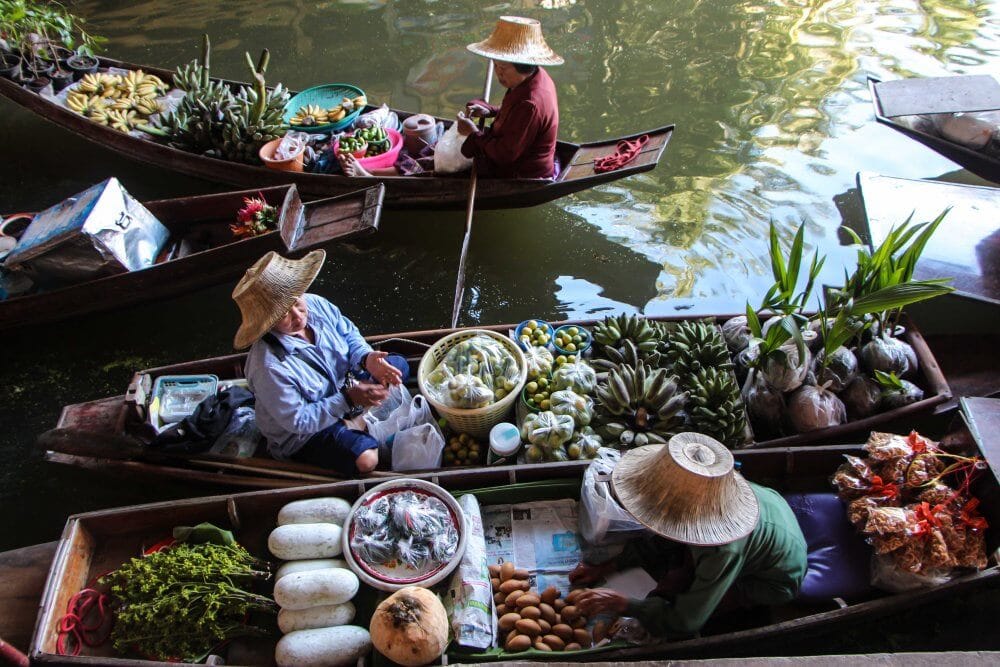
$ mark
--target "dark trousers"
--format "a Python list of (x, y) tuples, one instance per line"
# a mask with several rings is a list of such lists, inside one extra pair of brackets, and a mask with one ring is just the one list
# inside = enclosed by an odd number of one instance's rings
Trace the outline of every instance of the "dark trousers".
[[(291, 456), (293, 460), (333, 470), (347, 476), (357, 475), (356, 459), (366, 450), (379, 448), (378, 442), (365, 432), (348, 427), (342, 419), (312, 436), (304, 445)], [(401, 372), (403, 383), (409, 378), (409, 365), (404, 357), (395, 354), (387, 356), (387, 361)], [(358, 379), (370, 381), (371, 377), (366, 370), (358, 374)]]

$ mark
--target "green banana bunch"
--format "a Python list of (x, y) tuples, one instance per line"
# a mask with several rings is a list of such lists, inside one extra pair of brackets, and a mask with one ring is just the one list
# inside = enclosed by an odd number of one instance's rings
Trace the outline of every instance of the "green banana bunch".
[(744, 443), (746, 438), (747, 422), (745, 407), (741, 397), (740, 389), (732, 372), (728, 370), (709, 367), (699, 370), (691, 376), (689, 388), (690, 395), (688, 411), (694, 430), (717, 439), (729, 448), (734, 448)]
[(697, 321), (683, 321), (674, 326), (667, 339), (665, 358), (674, 374), (678, 376), (685, 388), (690, 388), (689, 378), (703, 368), (714, 368), (722, 370), (732, 370), (734, 366), (720, 329), (713, 323)]
[(635, 366), (625, 364), (617, 366), (608, 371), (604, 382), (598, 385), (596, 392), (598, 410), (595, 419), (597, 433), (606, 439), (625, 447), (656, 443), (665, 443), (669, 437), (682, 430), (686, 421), (683, 410), (686, 403), (686, 394), (680, 391), (677, 380), (664, 368), (655, 368), (640, 360)]

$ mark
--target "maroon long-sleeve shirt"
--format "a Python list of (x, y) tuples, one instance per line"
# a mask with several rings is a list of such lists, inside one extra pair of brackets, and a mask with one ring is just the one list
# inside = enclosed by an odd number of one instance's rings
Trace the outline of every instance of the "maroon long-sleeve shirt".
[(545, 70), (540, 67), (535, 73), (514, 88), (507, 91), (499, 108), (489, 105), (497, 117), (488, 128), (469, 135), (462, 145), (462, 154), (475, 160), (480, 174), (487, 177), (508, 178), (550, 178), (554, 176), (554, 160), (559, 118), (555, 85)]

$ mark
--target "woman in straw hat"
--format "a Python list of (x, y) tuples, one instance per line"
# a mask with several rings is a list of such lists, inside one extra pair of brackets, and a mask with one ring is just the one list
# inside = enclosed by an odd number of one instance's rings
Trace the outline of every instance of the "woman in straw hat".
[[(603, 612), (637, 617), (649, 633), (663, 637), (696, 633), (716, 610), (727, 611), (742, 607), (780, 604), (793, 600), (806, 573), (806, 543), (795, 516), (783, 498), (773, 490), (747, 482), (735, 471), (732, 454), (721, 443), (699, 433), (680, 433), (666, 444), (638, 447), (625, 454), (612, 473), (612, 489), (623, 507), (658, 537), (650, 563), (664, 575), (655, 593), (644, 600), (631, 600), (613, 590), (597, 588), (581, 594), (576, 604), (588, 615)], [(579, 565), (569, 577), (576, 584), (595, 583), (605, 574), (637, 557), (642, 548), (627, 548), (624, 557), (603, 565)], [(663, 567), (678, 543), (687, 547), (681, 553), (682, 567)]]
[(328, 300), (306, 292), (324, 264), (325, 252), (317, 249), (299, 260), (290, 260), (271, 251), (249, 268), (234, 290), (233, 297), (242, 312), (242, 323), (233, 341), (237, 350), (251, 346), (244, 371), (256, 399), (256, 422), (267, 441), (270, 454), (278, 459), (292, 459), (332, 469), (346, 475), (371, 472), (379, 462), (377, 441), (364, 431), (364, 422), (359, 415), (363, 409), (379, 405), (387, 396), (389, 386), (405, 382), (409, 371), (405, 358), (373, 350), (365, 341), (357, 327)]
[[(537, 20), (518, 17), (501, 17), (492, 33), (486, 40), (468, 45), (470, 51), (494, 60), (494, 71), (499, 82), (508, 89), (499, 108), (480, 99), (468, 102), (469, 117), (460, 112), (457, 120), (459, 133), (466, 138), (461, 148), (464, 156), (475, 159), (479, 175), (488, 177), (509, 178), (553, 178), (555, 174), (555, 151), (559, 121), (557, 96), (554, 83), (542, 66), (563, 64), (563, 59), (554, 53), (543, 38), (540, 24)], [(479, 131), (472, 117), (496, 117), (489, 128)]]

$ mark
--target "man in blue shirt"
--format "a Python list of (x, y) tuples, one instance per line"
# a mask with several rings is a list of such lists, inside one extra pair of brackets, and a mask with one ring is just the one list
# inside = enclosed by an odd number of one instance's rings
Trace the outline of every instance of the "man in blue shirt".
[(404, 357), (371, 349), (355, 325), (329, 301), (317, 295), (305, 293), (322, 267), (326, 252), (317, 249), (300, 260), (290, 260), (271, 252), (252, 265), (232, 294), (244, 318), (233, 344), (239, 349), (251, 346), (244, 371), (256, 399), (257, 426), (267, 440), (269, 453), (277, 459), (300, 461), (336, 470), (345, 475), (372, 472), (379, 462), (377, 441), (364, 431), (364, 422), (359, 416), (365, 409), (379, 405), (388, 395), (388, 387), (406, 381), (410, 370)]

